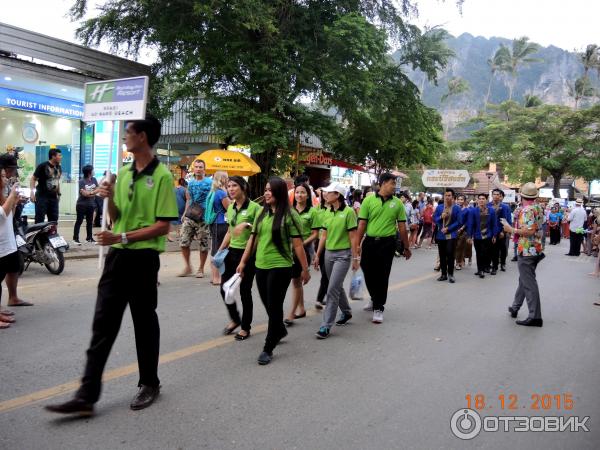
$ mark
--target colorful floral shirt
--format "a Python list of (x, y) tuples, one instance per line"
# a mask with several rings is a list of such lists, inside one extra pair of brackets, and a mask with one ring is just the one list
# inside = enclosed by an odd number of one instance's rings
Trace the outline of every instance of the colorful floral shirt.
[(535, 256), (542, 253), (541, 231), (542, 229), (544, 218), (544, 211), (537, 205), (533, 204), (523, 208), (519, 215), (518, 222), (518, 229), (527, 229), (535, 227), (537, 232), (534, 235), (525, 237), (520, 234), (518, 244), (518, 254), (524, 256)]

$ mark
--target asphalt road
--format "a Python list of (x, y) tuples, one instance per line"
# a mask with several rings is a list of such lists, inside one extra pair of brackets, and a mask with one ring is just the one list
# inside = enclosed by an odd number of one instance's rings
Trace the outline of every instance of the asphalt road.
[[(509, 263), (508, 272), (481, 280), (473, 276), (473, 267), (457, 273), (457, 284), (437, 283), (432, 269), (434, 250), (418, 250), (410, 261), (395, 260), (390, 283), (391, 289), (383, 325), (372, 325), (370, 314), (362, 311), (363, 302), (353, 302), (354, 316), (349, 326), (336, 328), (325, 342), (314, 338), (321, 318), (312, 308), (318, 273), (306, 288), (310, 317), (296, 321), (269, 366), (257, 366), (256, 359), (263, 345), (266, 314), (255, 293), (255, 335), (244, 343), (219, 335), (228, 320), (216, 288), (205, 279), (174, 277), (180, 268), (179, 254), (169, 253), (162, 256), (158, 310), (161, 326), (161, 396), (153, 407), (135, 413), (127, 407), (137, 388), (137, 369), (132, 325), (128, 312), (107, 366), (107, 381), (94, 418), (64, 419), (43, 411), (43, 404), (66, 400), (77, 386), (90, 336), (98, 271), (96, 259), (68, 260), (64, 274), (52, 276), (42, 267), (31, 267), (20, 280), (20, 296), (35, 303), (33, 308), (15, 308), (17, 324), (0, 332), (0, 448), (23, 449), (178, 449), (300, 449), (495, 448), (596, 449), (600, 442), (600, 344), (600, 307), (592, 306), (600, 291), (600, 280), (589, 277), (592, 261), (589, 257), (567, 258), (565, 241), (560, 248), (549, 247), (539, 270), (544, 328), (517, 327), (507, 313), (517, 282), (516, 263)], [(512, 423), (510, 431), (482, 431), (473, 440), (460, 440), (451, 433), (450, 417), (478, 394), (486, 397), (481, 416), (587, 416), (587, 432), (517, 432)]]

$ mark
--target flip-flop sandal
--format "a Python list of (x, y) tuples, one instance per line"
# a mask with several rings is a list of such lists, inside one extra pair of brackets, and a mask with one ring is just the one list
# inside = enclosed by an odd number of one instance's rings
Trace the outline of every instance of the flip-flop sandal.
[(12, 307), (29, 306), (34, 306), (34, 304), (29, 302), (23, 301), (20, 302), (15, 304), (10, 304), (7, 306)]
[(600, 302), (594, 302), (593, 304), (597, 306), (600, 306)]
[(14, 323), (15, 321), (16, 320), (12, 317), (0, 314), (0, 320), (1, 322), (10, 323)]
[(6, 310), (2, 309), (4, 310), (0, 310), (0, 315), (9, 316), (13, 316), (14, 314), (14, 312), (10, 310)]

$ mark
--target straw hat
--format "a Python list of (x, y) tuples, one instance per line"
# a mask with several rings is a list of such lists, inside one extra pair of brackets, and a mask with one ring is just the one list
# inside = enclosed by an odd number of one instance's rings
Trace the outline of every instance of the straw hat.
[(538, 197), (538, 190), (534, 183), (533, 182), (529, 182), (524, 184), (521, 188), (520, 193), (521, 197), (528, 199), (534, 199)]

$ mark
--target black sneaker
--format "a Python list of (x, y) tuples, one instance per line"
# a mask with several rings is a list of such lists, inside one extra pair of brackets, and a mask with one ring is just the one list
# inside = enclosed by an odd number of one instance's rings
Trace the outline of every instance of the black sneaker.
[(92, 238), (85, 240), (89, 243), (96, 244), (96, 241)]
[(341, 326), (342, 326), (346, 325), (348, 321), (353, 317), (351, 316), (353, 315), (349, 314), (342, 313), (342, 315), (338, 321), (336, 321), (336, 325)]
[(325, 339), (329, 337), (330, 333), (330, 329), (326, 327), (321, 327), (317, 333), (316, 332), (316, 337), (319, 339)]
[(62, 414), (77, 414), (81, 416), (92, 416), (94, 413), (94, 407), (93, 403), (88, 403), (80, 399), (75, 398), (64, 403), (48, 405), (44, 406), (44, 409), (51, 412)]
[(257, 361), (259, 365), (265, 365), (269, 364), (272, 360), (272, 353), (267, 352), (263, 351), (259, 356)]
[(318, 310), (322, 310), (324, 308), (325, 304), (321, 302), (317, 301), (315, 304), (315, 308)]
[(72, 243), (73, 241), (73, 244), (80, 246), (78, 245), (82, 245), (82, 243), (78, 240), (80, 239), (73, 239)]
[(500, 270), (504, 272), (506, 271), (506, 267), (503, 263), (500, 267)]

